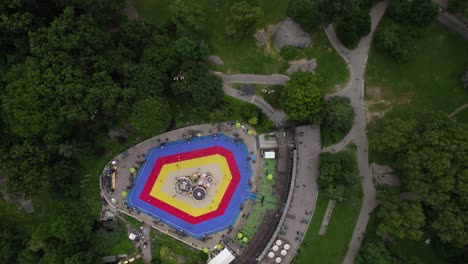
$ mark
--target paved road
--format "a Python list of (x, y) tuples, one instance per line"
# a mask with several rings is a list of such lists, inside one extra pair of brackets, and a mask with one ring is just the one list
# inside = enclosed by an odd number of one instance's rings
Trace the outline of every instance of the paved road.
[(363, 186), (363, 202), (358, 220), (357, 222), (345, 257), (342, 263), (353, 263), (361, 245), (361, 241), (369, 219), (369, 215), (377, 205), (376, 195), (376, 191), (372, 181), (371, 174), (369, 170), (368, 157), (368, 142), (366, 132), (366, 124), (363, 99), (364, 95), (364, 77), (366, 64), (373, 34), (389, 3), (389, 0), (385, 0), (374, 5), (370, 12), (372, 23), (371, 33), (367, 36), (362, 38), (357, 48), (351, 51), (347, 49), (341, 44), (336, 35), (332, 25), (328, 26), (325, 30), (328, 37), (334, 47), (348, 64), (351, 78), (346, 87), (336, 93), (335, 95), (345, 96), (351, 99), (351, 104), (355, 112), (355, 123), (349, 134), (343, 139), (345, 140), (325, 150), (335, 152), (345, 146), (346, 143), (352, 140), (357, 146), (357, 157), (359, 170), (360, 174), (363, 178), (362, 182)]
[(218, 76), (222, 79), (224, 84), (223, 89), (226, 94), (246, 102), (252, 103), (261, 108), (263, 112), (267, 115), (270, 120), (276, 123), (282, 123), (287, 117), (285, 113), (279, 110), (276, 110), (260, 97), (253, 95), (242, 94), (239, 90), (233, 88), (228, 84), (235, 83), (265, 84), (276, 84), (285, 85), (290, 78), (287, 76), (278, 74), (272, 75), (239, 74), (229, 75), (218, 72), (212, 72)]
[(264, 84), (278, 84), (285, 85), (288, 80), (289, 82), (290, 77), (285, 75), (279, 74), (268, 75), (246, 74), (223, 74), (219, 72), (213, 72), (222, 78), (225, 84), (236, 83), (241, 83)]

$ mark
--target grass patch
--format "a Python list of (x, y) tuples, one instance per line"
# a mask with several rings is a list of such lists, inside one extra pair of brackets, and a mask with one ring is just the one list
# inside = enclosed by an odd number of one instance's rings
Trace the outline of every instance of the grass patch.
[[(274, 210), (278, 209), (278, 200), (274, 193), (274, 187), (276, 176), (276, 160), (268, 159), (264, 159), (263, 162), (264, 166), (263, 167), (262, 182), (258, 189), (257, 196), (257, 200), (252, 207), (245, 224), (241, 232), (246, 235), (250, 238), (255, 234), (258, 227), (262, 222), (264, 218), (264, 216), (268, 210)], [(273, 174), (273, 180), (268, 180), (268, 174)]]
[[(296, 255), (294, 262), (299, 264), (304, 263), (341, 263), (346, 253), (360, 210), (362, 199), (362, 192), (361, 185), (359, 184), (354, 186), (348, 196), (347, 200), (336, 203), (331, 219), (324, 237), (318, 234), (326, 209), (329, 200), (327, 195), (323, 192), (319, 193), (317, 203), (313, 217), (300, 249), (300, 253)], [(307, 248), (304, 243), (309, 244)]]
[(136, 228), (140, 228), (141, 225), (142, 227), (142, 223), (136, 219), (127, 215), (122, 213), (122, 214), (119, 215), (126, 220), (132, 227)]
[[(206, 263), (207, 258), (207, 254), (203, 253), (202, 251), (196, 250), (171, 237), (153, 229), (151, 230), (152, 246), (152, 253), (153, 259), (161, 259), (160, 251), (162, 246), (165, 246), (169, 248), (173, 254), (183, 257), (184, 259), (183, 263), (188, 264), (195, 264), (201, 261)], [(162, 263), (173, 263), (169, 261), (167, 261)]]
[[(231, 6), (236, 0), (201, 0), (196, 2), (202, 9), (205, 13), (205, 25), (201, 32), (202, 37), (207, 43), (211, 49), (211, 53), (219, 56), (223, 59), (225, 66), (213, 68), (216, 70), (221, 70), (227, 73), (237, 73), (239, 72), (264, 74), (279, 73), (284, 72), (287, 67), (287, 63), (282, 61), (278, 54), (266, 51), (263, 47), (257, 48), (255, 38), (252, 36), (241, 40), (229, 37), (225, 33), (225, 20), (228, 15)], [(132, 3), (145, 20), (156, 25), (162, 25), (169, 20), (169, 7), (173, 0), (133, 0)], [(264, 13), (263, 28), (269, 24), (276, 23), (286, 17), (286, 13), (288, 1), (280, 0), (261, 0), (256, 2), (262, 9)], [(190, 0), (184, 0), (181, 2), (194, 3)]]
[(103, 255), (109, 255), (126, 254), (130, 255), (136, 252), (136, 250), (132, 242), (128, 239), (127, 234), (127, 229), (125, 225), (122, 221), (117, 219), (118, 220), (113, 221), (114, 228), (112, 231), (108, 231), (102, 228), (95, 232), (93, 237), (96, 250)]
[(334, 85), (346, 83), (349, 78), (349, 74), (346, 63), (334, 49), (323, 30), (319, 30), (318, 32), (311, 33), (312, 45), (301, 51), (301, 53), (296, 57), (309, 59), (316, 58), (317, 60), (317, 65), (315, 72), (324, 78), (325, 89), (330, 92), (334, 87)]
[[(407, 62), (400, 63), (373, 48), (371, 49), (367, 66), (366, 77), (366, 95), (369, 88), (378, 87), (385, 90), (385, 99), (394, 103), (393, 108), (387, 115), (405, 118), (417, 112), (431, 110), (438, 110), (449, 113), (468, 101), (468, 90), (464, 89), (460, 80), (468, 64), (468, 44), (462, 37), (434, 21), (428, 28), (422, 30), (420, 38), (416, 40), (415, 45), (416, 54)], [(404, 101), (406, 103), (398, 103)]]
[(466, 108), (465, 108), (457, 113), (454, 117), (458, 122), (462, 122), (468, 124), (468, 107)]
[[(297, 254), (293, 263), (341, 263), (345, 255), (360, 211), (362, 200), (362, 185), (359, 183), (352, 186), (349, 192), (344, 200), (340, 202), (337, 201), (335, 206), (328, 226), (325, 235), (321, 236), (318, 234), (327, 206), (329, 199), (328, 195), (323, 191), (319, 193), (318, 198), (313, 217), (300, 249), (300, 253)], [(345, 149), (344, 152), (353, 154), (353, 159), (357, 167), (355, 152), (352, 147)]]

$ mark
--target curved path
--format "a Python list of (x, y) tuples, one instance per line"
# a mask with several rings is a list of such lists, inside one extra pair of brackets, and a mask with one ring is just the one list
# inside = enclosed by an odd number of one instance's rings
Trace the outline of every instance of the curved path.
[(226, 94), (233, 97), (246, 102), (252, 103), (261, 108), (263, 112), (267, 115), (270, 120), (276, 123), (280, 123), (286, 119), (286, 114), (282, 111), (275, 109), (264, 100), (262, 98), (255, 95), (249, 95), (241, 93), (239, 90), (233, 88), (228, 84), (235, 83), (264, 84), (274, 84), (285, 85), (290, 78), (287, 76), (279, 74), (269, 75), (243, 74), (233, 74), (231, 75), (218, 72), (212, 72), (223, 80), (223, 89)]
[(355, 114), (355, 124), (344, 140), (337, 144), (325, 149), (325, 151), (337, 152), (352, 140), (357, 145), (357, 156), (359, 172), (362, 178), (363, 190), (363, 201), (360, 213), (345, 257), (342, 263), (353, 263), (354, 259), (360, 248), (362, 239), (364, 233), (369, 219), (369, 215), (377, 205), (376, 195), (376, 191), (372, 181), (371, 174), (369, 170), (368, 157), (368, 141), (366, 133), (366, 124), (363, 99), (364, 95), (364, 77), (366, 64), (373, 35), (378, 24), (384, 14), (390, 0), (385, 0), (374, 5), (370, 12), (372, 22), (371, 33), (361, 39), (357, 48), (351, 51), (345, 48), (338, 39), (331, 24), (325, 30), (330, 41), (335, 48), (347, 63), (350, 71), (350, 80), (346, 87), (334, 94), (350, 98)]
[(461, 106), (448, 115), (450, 117), (452, 117), (458, 114), (459, 112), (468, 107), (468, 104), (465, 104)]

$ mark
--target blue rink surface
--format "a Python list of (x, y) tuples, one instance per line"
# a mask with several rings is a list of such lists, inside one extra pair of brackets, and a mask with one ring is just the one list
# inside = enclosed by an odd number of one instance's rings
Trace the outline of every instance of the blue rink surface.
[[(163, 147), (155, 147), (149, 150), (146, 156), (146, 161), (138, 171), (135, 183), (135, 187), (129, 191), (126, 203), (130, 206), (155, 218), (177, 230), (184, 232), (186, 234), (199, 239), (204, 235), (213, 234), (228, 228), (234, 224), (241, 211), (240, 206), (248, 199), (256, 199), (255, 194), (251, 193), (251, 187), (248, 182), (252, 175), (252, 169), (247, 159), (249, 155), (247, 148), (244, 143), (239, 142), (235, 143), (234, 139), (222, 134), (218, 134), (217, 138), (211, 135), (201, 137), (191, 138), (190, 143), (185, 140), (174, 141), (165, 143)], [(240, 180), (224, 214), (196, 224), (191, 224), (176, 216), (171, 214), (140, 199), (140, 195), (157, 160), (161, 157), (212, 147), (220, 146), (228, 150), (233, 154), (240, 176)]]

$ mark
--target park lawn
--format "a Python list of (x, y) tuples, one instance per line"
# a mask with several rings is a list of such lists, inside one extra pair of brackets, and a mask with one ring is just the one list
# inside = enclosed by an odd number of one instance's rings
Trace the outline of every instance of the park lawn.
[(415, 44), (416, 54), (407, 62), (399, 63), (375, 49), (371, 48), (366, 71), (366, 100), (371, 100), (372, 89), (378, 88), (382, 90), (380, 96), (391, 103), (392, 109), (385, 117), (409, 117), (419, 112), (436, 110), (450, 113), (468, 101), (468, 90), (464, 89), (460, 80), (468, 64), (468, 44), (462, 37), (434, 21), (430, 26), (422, 31), (420, 37)]
[(317, 58), (317, 65), (315, 72), (321, 76), (324, 80), (325, 88), (327, 92), (331, 92), (335, 85), (343, 84), (347, 82), (349, 78), (349, 72), (346, 64), (331, 44), (323, 30), (319, 30), (314, 33), (310, 32), (312, 40), (312, 45), (301, 51), (297, 57), (298, 58), (306, 58), (308, 59)]
[(318, 234), (326, 209), (328, 202), (328, 196), (324, 193), (319, 193), (317, 203), (313, 217), (307, 232), (302, 243), (309, 243), (308, 247), (301, 246), (301, 252), (295, 257), (295, 263), (303, 264), (314, 263), (325, 263), (336, 264), (341, 263), (345, 255), (360, 211), (362, 199), (362, 191), (361, 184), (356, 184), (352, 189), (348, 196), (347, 200), (336, 203), (332, 216), (325, 235), (321, 236)]
[[(239, 39), (228, 37), (225, 33), (225, 20), (229, 13), (230, 7), (236, 0), (201, 0), (196, 2), (202, 9), (205, 13), (205, 26), (201, 33), (202, 37), (208, 44), (211, 50), (211, 53), (220, 56), (224, 62), (225, 66), (212, 68), (218, 70), (228, 73), (247, 73), (268, 74), (284, 72), (287, 67), (287, 63), (282, 60), (275, 52), (267, 52), (262, 48), (258, 48), (253, 34), (243, 39)], [(158, 25), (164, 25), (169, 19), (169, 6), (174, 0), (132, 0), (133, 4), (143, 18), (149, 22)], [(256, 2), (262, 9), (264, 13), (264, 18), (262, 23), (262, 27), (278, 22), (286, 17), (286, 11), (289, 0), (261, 0)], [(182, 2), (193, 3), (195, 1), (187, 0), (182, 0)]]
[[(435, 240), (433, 236), (427, 233), (426, 233), (420, 241), (405, 240), (398, 239), (393, 243), (393, 247), (388, 248), (392, 254), (392, 255), (396, 255), (402, 258), (407, 258), (413, 256), (417, 256), (423, 263), (428, 264), (446, 264), (450, 263), (444, 259), (440, 256), (432, 245), (426, 246), (424, 242), (427, 238), (431, 238), (431, 240)], [(378, 225), (380, 221), (377, 215), (378, 208), (376, 208), (371, 215), (369, 220), (363, 240), (363, 245), (368, 242), (379, 241), (383, 239), (376, 233)]]
[[(153, 259), (161, 259), (160, 252), (162, 246), (166, 246), (175, 254), (184, 258), (184, 264), (194, 264), (208, 260), (207, 259), (207, 255), (200, 250), (196, 250), (181, 242), (167, 235), (153, 229), (151, 229), (152, 247), (152, 253)], [(165, 263), (177, 263), (172, 261), (162, 262)]]

